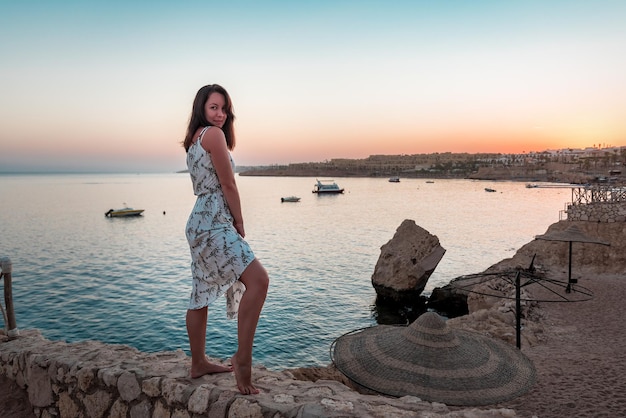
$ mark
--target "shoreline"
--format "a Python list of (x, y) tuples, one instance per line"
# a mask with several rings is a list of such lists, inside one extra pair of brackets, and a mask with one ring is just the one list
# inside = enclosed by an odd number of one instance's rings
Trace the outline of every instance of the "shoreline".
[(261, 169), (251, 169), (237, 172), (239, 176), (262, 177), (298, 177), (327, 178), (375, 178), (386, 179), (390, 177), (398, 177), (401, 179), (466, 180), (479, 181), (507, 181), (525, 183), (556, 183), (561, 184), (584, 185), (589, 183), (590, 179), (583, 176), (567, 176), (559, 177), (512, 175), (504, 175), (500, 172), (490, 172), (487, 170), (471, 175), (461, 175), (434, 173), (417, 173), (415, 172), (398, 174), (394, 172), (354, 172), (342, 170), (291, 170), (267, 168)]
[(458, 179), (499, 181), (544, 182), (578, 184), (608, 183), (622, 184), (626, 183), (626, 173), (607, 163), (591, 167), (577, 160), (541, 159), (526, 159), (515, 161), (503, 159), (501, 154), (459, 154), (445, 153), (429, 155), (399, 155), (373, 156), (363, 159), (334, 159), (329, 161), (314, 163), (296, 163), (259, 166), (242, 166), (237, 171), (240, 176), (316, 177), (320, 178), (347, 177), (379, 178)]

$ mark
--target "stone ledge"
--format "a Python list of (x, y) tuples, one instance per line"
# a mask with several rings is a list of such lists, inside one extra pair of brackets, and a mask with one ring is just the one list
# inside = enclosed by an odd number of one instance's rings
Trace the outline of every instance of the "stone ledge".
[(321, 380), (311, 382), (296, 380), (291, 373), (270, 371), (261, 366), (255, 366), (253, 373), (255, 383), (262, 393), (254, 396), (244, 396), (237, 391), (234, 376), (230, 373), (207, 376), (197, 379), (188, 378), (189, 357), (181, 350), (172, 352), (144, 353), (128, 346), (106, 344), (96, 341), (69, 343), (47, 340), (36, 330), (22, 330), (18, 338), (11, 340), (0, 334), (0, 376), (5, 376), (26, 390), (35, 415), (40, 418), (57, 417), (122, 417), (143, 418), (252, 417), (292, 417), (296, 418), (335, 417), (488, 417), (515, 417), (515, 412), (509, 409), (471, 409), (451, 411), (446, 405), (426, 402), (414, 397), (393, 398), (360, 394), (335, 380)]

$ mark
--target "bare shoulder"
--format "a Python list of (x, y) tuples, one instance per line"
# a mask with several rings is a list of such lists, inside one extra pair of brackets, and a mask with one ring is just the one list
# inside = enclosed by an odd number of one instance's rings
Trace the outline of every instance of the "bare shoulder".
[(226, 144), (225, 135), (221, 128), (214, 126), (210, 126), (204, 134), (202, 141), (202, 146), (206, 151), (210, 152), (215, 149), (225, 147)]

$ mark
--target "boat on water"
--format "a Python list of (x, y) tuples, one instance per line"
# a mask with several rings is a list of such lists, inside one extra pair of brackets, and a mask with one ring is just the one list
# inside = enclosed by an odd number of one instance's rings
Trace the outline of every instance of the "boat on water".
[(426, 183), (434, 183), (434, 181), (432, 180), (427, 180)]
[(526, 183), (526, 188), (537, 188), (538, 186), (537, 184), (529, 183), (527, 185)]
[(390, 177), (388, 181), (391, 182), (396, 183), (400, 182), (400, 178), (397, 176), (393, 176), (395, 177)]
[(124, 207), (126, 208), (116, 209), (111, 209), (105, 213), (106, 218), (107, 217), (122, 217), (139, 216), (145, 211), (142, 209), (135, 209), (128, 207)]
[(485, 188), (484, 190), (487, 192), (496, 192), (496, 190), (491, 188)]
[(331, 180), (317, 180), (316, 178), (317, 183), (315, 184), (312, 192), (319, 194), (330, 194), (343, 193), (344, 189), (339, 187), (335, 181)]
[(286, 197), (281, 197), (281, 202), (299, 202), (301, 198), (296, 196), (290, 196)]

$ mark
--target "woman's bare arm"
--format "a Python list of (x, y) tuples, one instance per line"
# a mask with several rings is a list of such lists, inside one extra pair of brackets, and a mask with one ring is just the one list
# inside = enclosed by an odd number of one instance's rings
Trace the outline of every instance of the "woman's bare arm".
[(223, 131), (217, 127), (213, 127), (205, 132), (202, 142), (202, 146), (209, 154), (216, 172), (223, 191), (226, 202), (234, 219), (234, 226), (242, 237), (245, 237), (240, 199), (235, 179), (235, 174), (232, 168), (225, 137)]

